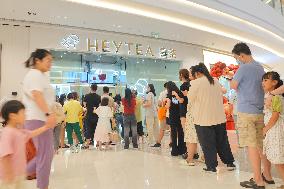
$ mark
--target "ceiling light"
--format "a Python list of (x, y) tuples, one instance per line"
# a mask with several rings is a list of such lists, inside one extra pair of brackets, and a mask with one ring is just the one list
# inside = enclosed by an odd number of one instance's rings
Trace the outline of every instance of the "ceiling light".
[(267, 0), (265, 3), (267, 4), (271, 2), (273, 0)]
[[(267, 50), (283, 58), (284, 58), (284, 53), (276, 49), (270, 47), (261, 43), (239, 35), (230, 33), (220, 30), (217, 28), (212, 28), (208, 26), (197, 23), (192, 22), (186, 19), (181, 18), (173, 16), (170, 16), (166, 14), (144, 9), (140, 9), (137, 7), (130, 6), (125, 4), (120, 4), (113, 2), (100, 1), (88, 0), (63, 0), (65, 1), (77, 3), (97, 7), (123, 12), (127, 13), (146, 17), (164, 21), (188, 27), (207, 32), (233, 39), (246, 42), (262, 48)], [(230, 18), (238, 21), (265, 32), (274, 37), (284, 42), (284, 38), (262, 27), (247, 21), (220, 11), (195, 3), (185, 0), (173, 0), (177, 2), (205, 10), (205, 11), (212, 12), (221, 16)]]

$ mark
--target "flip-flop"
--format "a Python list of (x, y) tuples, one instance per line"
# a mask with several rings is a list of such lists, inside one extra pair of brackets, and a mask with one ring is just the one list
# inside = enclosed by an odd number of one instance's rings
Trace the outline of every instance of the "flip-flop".
[(270, 181), (266, 179), (263, 173), (262, 172), (262, 177), (264, 181), (268, 184), (272, 184), (270, 185), (275, 184), (275, 181), (274, 180), (270, 180)]

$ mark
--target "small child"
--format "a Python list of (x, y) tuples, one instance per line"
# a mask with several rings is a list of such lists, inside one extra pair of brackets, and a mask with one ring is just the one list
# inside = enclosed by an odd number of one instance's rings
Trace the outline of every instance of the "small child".
[(46, 125), (33, 131), (29, 131), (22, 128), (25, 121), (25, 107), (21, 102), (16, 100), (12, 100), (4, 104), (1, 111), (2, 118), (4, 118), (5, 126), (2, 131), (0, 138), (0, 189), (25, 189), (24, 182), (26, 175), (27, 158), (26, 157), (26, 144), (30, 138), (37, 136), (41, 134), (49, 129), (53, 129), (55, 125), (54, 126)]
[(59, 102), (55, 102), (52, 106), (51, 108), (52, 112), (56, 115), (56, 128), (55, 126), (53, 134), (54, 138), (54, 149), (56, 154), (58, 154), (58, 152), (60, 144), (60, 138), (62, 127), (64, 127), (65, 116), (63, 107), (62, 106)]
[(94, 107), (94, 113), (98, 115), (99, 118), (94, 136), (95, 140), (98, 142), (99, 148), (101, 151), (102, 149), (102, 143), (104, 143), (106, 144), (106, 148), (108, 148), (108, 145), (110, 141), (110, 135), (108, 135), (112, 132), (110, 119), (113, 118), (113, 114), (111, 109), (108, 105), (109, 101), (109, 98), (105, 97), (103, 97), (100, 105), (96, 110)]
[[(263, 135), (265, 136), (264, 141), (264, 147), (263, 151), (269, 161), (273, 164), (275, 164), (277, 169), (284, 182), (284, 100), (283, 96), (276, 95), (272, 97), (272, 102), (270, 106), (266, 104), (264, 110), (265, 116), (264, 118), (265, 126), (263, 130)], [(272, 71), (264, 74), (262, 81), (263, 88), (266, 93), (265, 97), (267, 97), (270, 92), (282, 86), (284, 82), (280, 79), (280, 75), (276, 72)], [(279, 189), (284, 189), (283, 184)]]
[[(124, 138), (123, 121), (123, 107), (121, 101), (121, 97), (120, 95), (116, 95), (114, 99), (114, 113), (116, 124), (116, 131), (121, 134), (121, 137)], [(123, 132), (120, 132), (120, 126), (122, 131)]]

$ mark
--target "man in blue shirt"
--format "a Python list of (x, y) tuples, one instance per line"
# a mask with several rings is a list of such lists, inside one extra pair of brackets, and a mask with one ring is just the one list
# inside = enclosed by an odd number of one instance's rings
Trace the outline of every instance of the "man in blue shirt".
[[(232, 51), (233, 55), (236, 60), (240, 65), (240, 67), (234, 77), (230, 84), (231, 88), (237, 90), (237, 107), (238, 113), (237, 126), (239, 135), (239, 139), (240, 147), (248, 147), (248, 155), (253, 169), (254, 177), (249, 181), (245, 181), (240, 183), (241, 186), (246, 188), (261, 189), (265, 189), (264, 182), (271, 183), (273, 182), (271, 175), (270, 168), (270, 164), (268, 160), (262, 154), (263, 138), (264, 118), (263, 114), (264, 98), (264, 92), (262, 88), (262, 77), (265, 73), (263, 67), (257, 62), (253, 58), (249, 47), (244, 43), (237, 43)], [(261, 172), (261, 159), (263, 160), (264, 168), (263, 175)]]

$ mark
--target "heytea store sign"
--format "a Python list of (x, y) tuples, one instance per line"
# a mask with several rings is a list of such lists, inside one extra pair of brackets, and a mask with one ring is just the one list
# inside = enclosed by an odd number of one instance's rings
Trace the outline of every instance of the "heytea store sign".
[[(117, 54), (121, 54), (134, 55), (151, 57), (160, 58), (171, 59), (175, 59), (176, 57), (176, 50), (171, 48), (172, 49), (168, 49), (164, 47), (152, 48), (151, 45), (143, 45), (139, 43), (120, 41), (111, 40), (107, 40), (103, 39), (104, 40), (86, 38), (86, 50), (92, 52), (112, 53)], [(80, 38), (76, 35), (70, 35), (66, 37), (61, 41), (61, 45), (65, 48), (69, 50), (72, 49), (76, 49), (76, 47), (80, 42)]]

